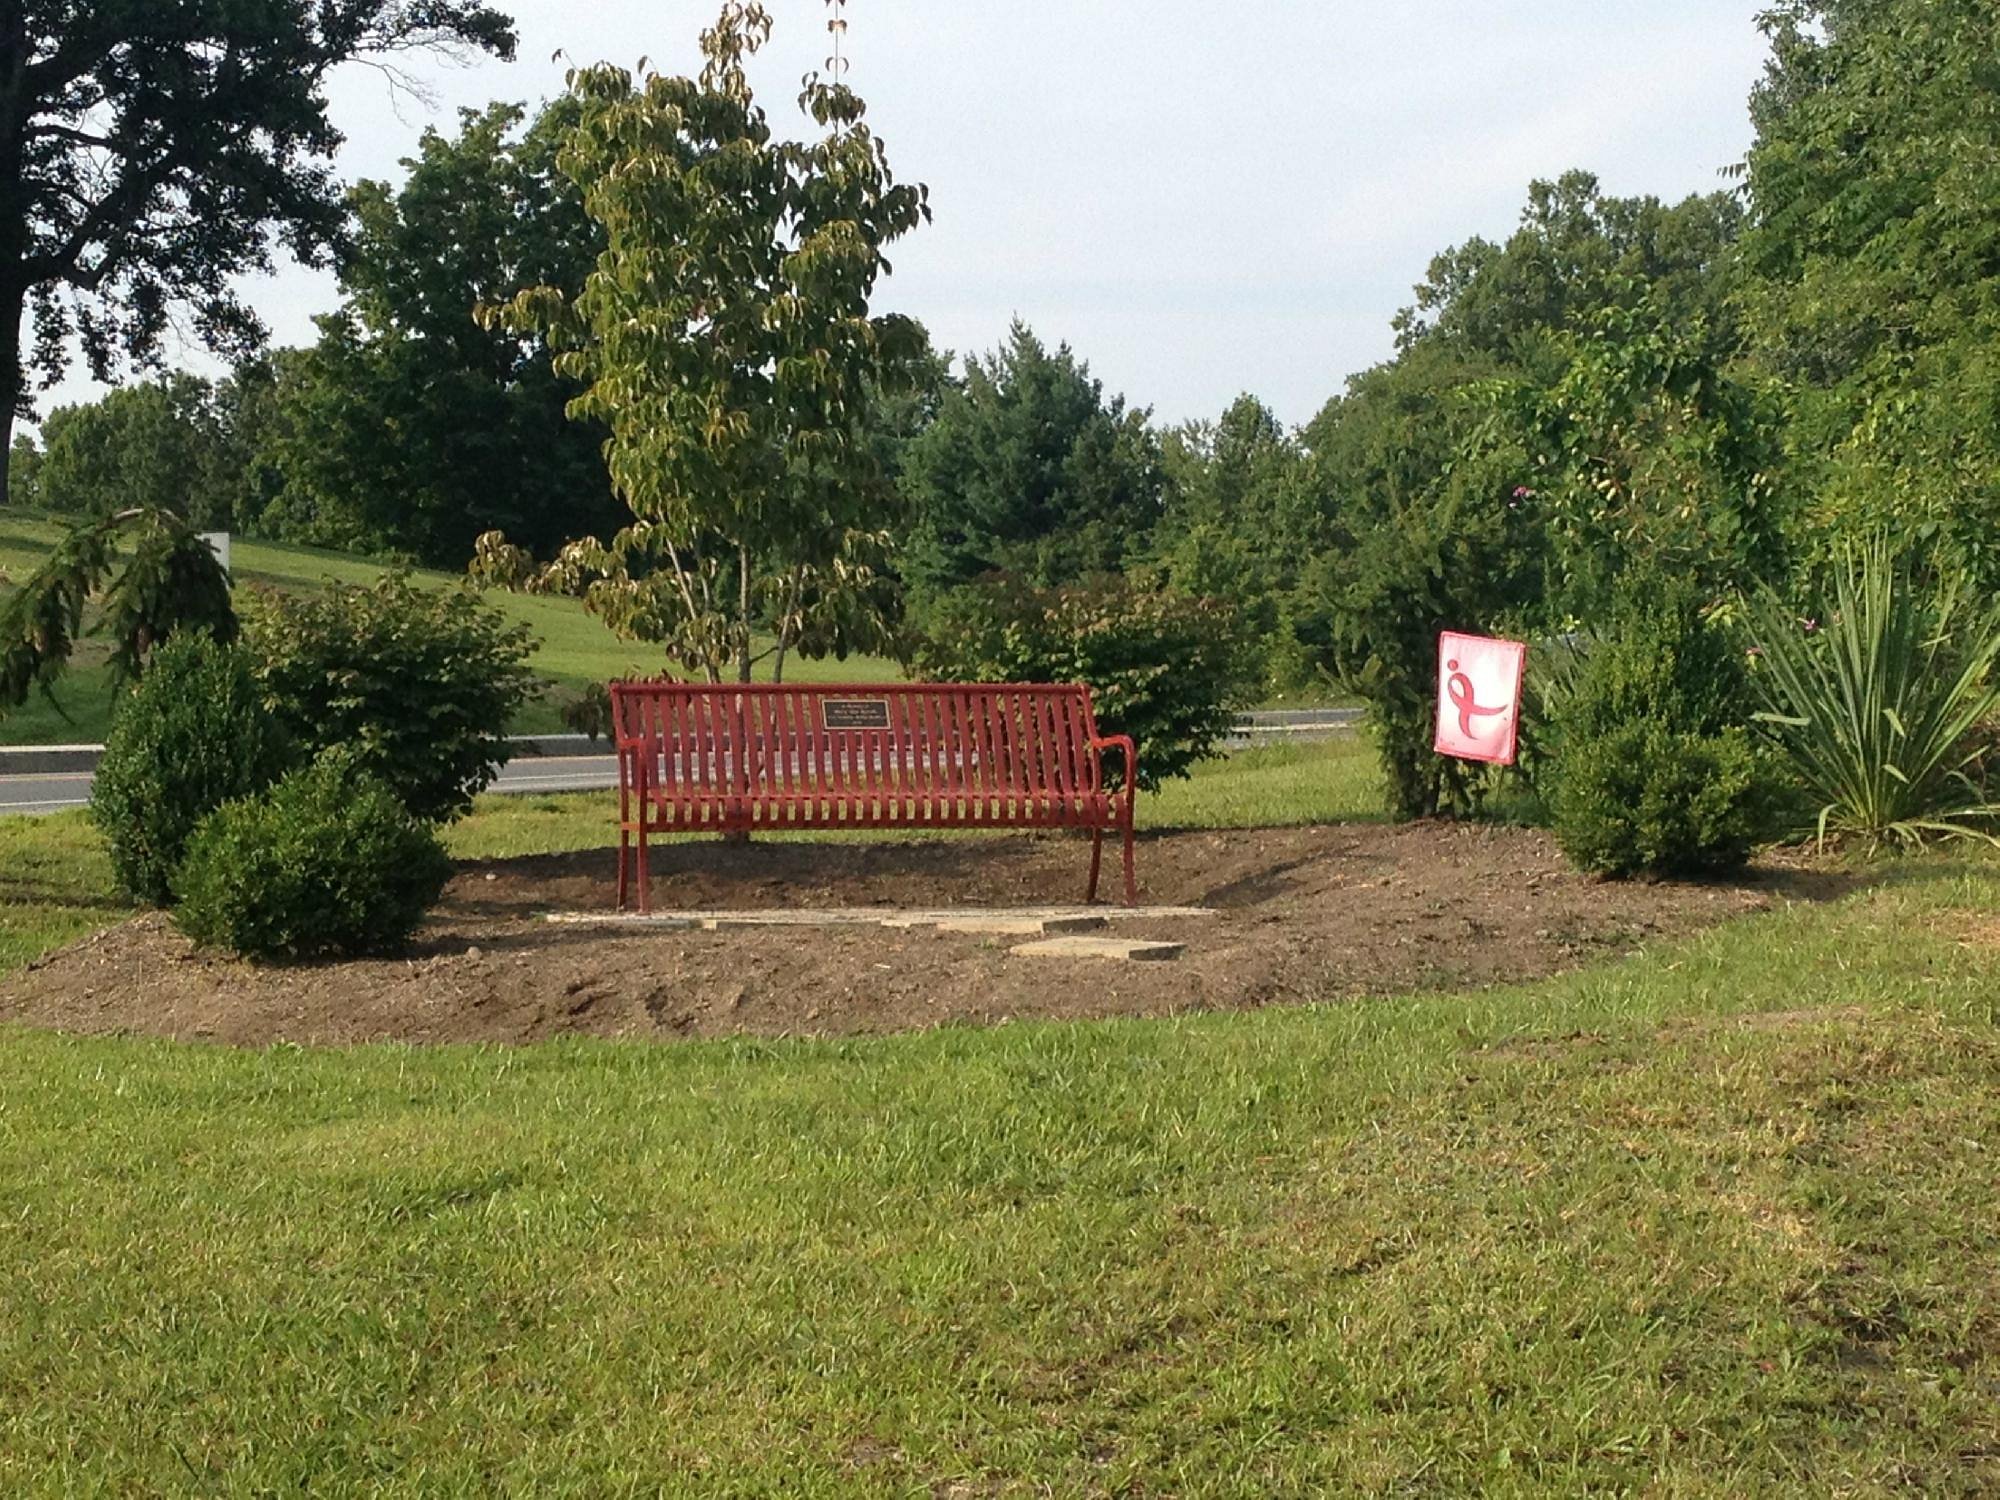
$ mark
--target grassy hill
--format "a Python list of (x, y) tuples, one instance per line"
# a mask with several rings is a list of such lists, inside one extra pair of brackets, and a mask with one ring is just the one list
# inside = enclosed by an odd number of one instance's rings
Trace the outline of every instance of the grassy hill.
[[(525, 713), (515, 728), (522, 733), (559, 732), (558, 705), (585, 685), (619, 676), (661, 671), (663, 660), (657, 648), (621, 640), (573, 599), (497, 594), (491, 596), (511, 615), (529, 624), (540, 644), (532, 665), (551, 682), (551, 691)], [(108, 649), (95, 639), (86, 642), (74, 669), (59, 687), (53, 704), (38, 697), (12, 713), (0, 712), (0, 746), (102, 741), (115, 698), (104, 664)], [(328, 580), (365, 585), (385, 572), (384, 565), (337, 552), (237, 538), (232, 549), (236, 583), (301, 591), (322, 588)], [(60, 537), (61, 524), (13, 510), (0, 513), (0, 595), (35, 568)], [(901, 675), (893, 663), (871, 658), (818, 662), (792, 659), (787, 674), (798, 681), (893, 679)], [(441, 588), (455, 583), (453, 575), (417, 570), (416, 578)]]

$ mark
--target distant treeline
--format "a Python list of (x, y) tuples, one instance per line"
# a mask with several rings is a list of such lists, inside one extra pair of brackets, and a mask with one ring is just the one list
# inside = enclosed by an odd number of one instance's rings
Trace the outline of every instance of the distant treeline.
[[(1213, 420), (1165, 428), (1102, 389), (1078, 355), (1020, 326), (990, 355), (933, 358), (918, 392), (879, 402), (874, 419), (900, 508), (882, 519), (912, 613), (995, 573), (1043, 589), (1111, 573), (1238, 608), (1267, 693), (1366, 670), (1391, 639), (1451, 622), (1559, 632), (1601, 610), (1626, 569), (1660, 567), (1724, 600), (1750, 580), (1805, 580), (1852, 538), (1885, 531), (1990, 590), (2000, 586), (2000, 14), (1970, 0), (1790, 0), (1766, 16), (1772, 60), (1751, 101), (1756, 141), (1728, 189), (1681, 202), (1609, 197), (1585, 171), (1532, 185), (1519, 228), (1502, 244), (1474, 238), (1437, 256), (1396, 321), (1396, 357), (1353, 378), (1306, 426), (1291, 431), (1248, 394)], [(566, 103), (533, 119), (511, 104), (464, 114), (455, 133), (428, 132), (404, 182), (358, 187), (339, 309), (321, 319), (318, 342), (252, 359), (219, 383), (179, 374), (48, 415), (41, 450), (16, 446), (15, 499), (83, 514), (150, 499), (186, 506), (200, 524), (459, 567), (489, 530), (540, 554), (624, 523), (599, 453), (604, 434), (564, 413), (571, 395), (537, 342), (476, 324), (471, 310), (533, 283), (577, 289), (599, 253), (598, 231), (555, 164)]]

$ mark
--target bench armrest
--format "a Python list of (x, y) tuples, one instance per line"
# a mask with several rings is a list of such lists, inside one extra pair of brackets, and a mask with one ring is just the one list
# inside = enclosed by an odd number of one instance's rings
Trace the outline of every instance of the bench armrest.
[(1102, 752), (1108, 749), (1120, 751), (1124, 758), (1124, 781), (1120, 794), (1122, 800), (1130, 803), (1135, 799), (1137, 761), (1135, 741), (1128, 734), (1094, 738), (1088, 742), (1088, 747), (1097, 759), (1101, 785), (1103, 778), (1103, 765)]

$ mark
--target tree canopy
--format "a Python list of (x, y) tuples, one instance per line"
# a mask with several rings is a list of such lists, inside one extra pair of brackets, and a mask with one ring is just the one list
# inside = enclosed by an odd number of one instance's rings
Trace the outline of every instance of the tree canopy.
[(207, 529), (232, 530), (234, 494), (242, 473), (229, 444), (213, 385), (179, 371), (160, 380), (113, 390), (97, 402), (56, 408), (43, 425), (44, 448), (36, 471), (36, 496), (40, 506), (68, 516), (99, 519), (132, 506), (181, 511), (193, 523)]
[[(869, 594), (892, 505), (869, 417), (875, 394), (900, 383), (926, 352), (922, 330), (908, 318), (869, 312), (888, 246), (929, 217), (924, 188), (896, 183), (859, 98), (841, 82), (809, 76), (799, 102), (818, 134), (800, 142), (777, 137), (753, 95), (743, 66), (771, 32), (763, 6), (730, 0), (700, 42), (706, 63), (699, 77), (635, 76), (617, 67), (584, 68), (569, 79), (578, 119), (559, 157), (607, 246), (578, 294), (540, 285), (489, 311), (487, 324), (548, 338), (558, 373), (583, 383), (571, 415), (604, 424), (611, 481), (636, 520), (605, 547), (585, 538), (562, 551), (553, 581), (584, 590), (592, 606), (623, 633), (664, 642), (678, 659), (718, 679), (727, 671), (749, 680), (760, 626), (775, 636), (777, 658), (817, 637), (810, 622), (850, 618), (846, 605)], [(490, 573), (518, 573), (505, 543), (495, 536), (484, 546)]]
[(1165, 482), (1158, 443), (1145, 411), (1128, 409), (1122, 396), (1106, 397), (1102, 384), (1065, 344), (1050, 351), (1026, 325), (1017, 321), (998, 351), (966, 359), (963, 382), (943, 398), (933, 421), (913, 439), (905, 456), (904, 486), (913, 514), (903, 565), (905, 577), (931, 593), (961, 585), (990, 572), (1007, 572), (1042, 587), (1121, 568), (1129, 551), (1136, 552), (1162, 514)]
[(1801, 485), (1811, 493), (1815, 550), (1824, 558), (1845, 539), (1875, 527), (1923, 538), (1972, 568), (1984, 588), (2000, 588), (2000, 63), (2000, 11), (1980, 0), (1785, 0), (1766, 20), (1774, 44), (1771, 65), (1752, 102), (1757, 134), (1744, 177), (1755, 214), (1744, 248), (1751, 359), (1786, 386), (1795, 410), (1788, 445)]
[[(327, 117), (325, 82), (333, 67), (359, 57), (383, 64), (417, 49), (470, 49), (511, 56), (515, 38), (506, 18), (481, 0), (318, 0), (310, 5), (254, 0), (16, 0), (0, 9), (0, 504), (12, 422), (26, 410), (31, 372), (53, 381), (78, 349), (94, 377), (107, 380), (123, 362), (151, 360), (177, 311), (205, 342), (223, 354), (245, 355), (262, 340), (262, 325), (232, 286), (232, 277), (269, 266), (275, 240), (307, 262), (322, 262), (342, 236), (342, 196), (329, 164), (341, 138)], [(33, 307), (33, 347), (23, 349), (24, 313)]]
[(526, 547), (547, 552), (578, 536), (610, 537), (620, 519), (601, 452), (606, 430), (594, 420), (570, 421), (564, 411), (580, 387), (555, 375), (545, 342), (476, 322), (477, 307), (538, 285), (577, 295), (604, 244), (601, 228), (585, 214), (579, 190), (556, 166), (557, 153), (577, 118), (576, 102), (565, 99), (527, 123), (524, 107), (508, 103), (462, 112), (456, 136), (427, 129), (400, 185), (364, 180), (353, 192), (354, 228), (340, 271), (344, 305), (320, 321), (320, 339), (279, 368), (276, 411), (257, 441), (277, 483), (265, 527), (301, 541), (407, 555), (442, 566), (464, 566), (479, 535), (498, 528)]

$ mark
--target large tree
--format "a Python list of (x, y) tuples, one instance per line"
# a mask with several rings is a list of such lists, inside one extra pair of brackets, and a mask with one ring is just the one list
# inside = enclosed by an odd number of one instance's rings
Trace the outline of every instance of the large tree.
[[(579, 589), (614, 629), (665, 644), (678, 660), (711, 676), (750, 679), (759, 629), (772, 631), (776, 653), (827, 640), (818, 629), (874, 587), (877, 543), (892, 502), (870, 410), (882, 386), (900, 384), (926, 351), (921, 328), (908, 319), (868, 311), (887, 246), (929, 217), (923, 188), (894, 182), (881, 144), (864, 123), (862, 101), (841, 82), (808, 77), (801, 102), (817, 133), (803, 142), (777, 138), (751, 91), (743, 63), (770, 33), (763, 6), (731, 0), (701, 40), (706, 65), (698, 78), (632, 75), (612, 66), (582, 70), (570, 79), (580, 117), (560, 156), (607, 244), (579, 295), (537, 286), (490, 313), (489, 322), (548, 337), (558, 373), (584, 383), (571, 414), (605, 425), (611, 481), (635, 518), (607, 547), (585, 539), (562, 551), (552, 581)], [(486, 563), (512, 557), (496, 537), (482, 549)]]
[(1300, 443), (1257, 398), (1241, 395), (1217, 420), (1188, 423), (1168, 433), (1162, 445), (1163, 466), (1169, 480), (1169, 500), (1151, 546), (1176, 588), (1189, 595), (1228, 599), (1260, 639), (1265, 685), (1278, 693), (1294, 689), (1310, 678), (1300, 638), (1315, 635), (1312, 624), (1297, 618), (1295, 594), (1305, 562), (1326, 545), (1324, 520), (1304, 471), (1305, 456)]
[(1740, 210), (1725, 197), (1693, 197), (1679, 204), (1607, 197), (1586, 172), (1533, 185), (1519, 228), (1501, 245), (1477, 239), (1439, 256), (1398, 325), (1402, 343), (1396, 360), (1358, 376), (1305, 430), (1307, 480), (1319, 494), (1324, 543), (1305, 568), (1294, 609), (1324, 615), (1328, 663), (1372, 705), (1393, 806), (1409, 816), (1473, 806), (1488, 778), (1431, 752), (1436, 633), (1442, 628), (1562, 630), (1601, 601), (1626, 558), (1648, 553), (1728, 579), (1773, 550), (1762, 411), (1723, 371), (1736, 340), (1729, 299)]
[(1773, 40), (1773, 62), (1752, 103), (1758, 136), (1746, 163), (1753, 222), (1745, 240), (1747, 320), (1759, 364), (1787, 385), (1795, 409), (1791, 445), (1802, 488), (1814, 497), (1808, 539), (1822, 558), (1836, 555), (1844, 541), (1882, 529), (1935, 541), (1989, 589), (2000, 588), (2000, 76), (2000, 12), (1987, 0), (1786, 0), (1764, 18)]
[(213, 385), (198, 377), (179, 372), (112, 391), (94, 402), (56, 407), (43, 424), (44, 447), (36, 478), (39, 504), (74, 519), (98, 519), (131, 506), (178, 510), (193, 524), (212, 529), (235, 529), (232, 500), (236, 485), (233, 458)]
[(354, 192), (355, 233), (340, 273), (346, 300), (339, 312), (322, 319), (318, 344), (285, 363), (278, 425), (264, 454), (282, 477), (281, 495), (266, 525), (298, 539), (365, 550), (392, 550), (443, 566), (464, 566), (479, 535), (494, 528), (543, 553), (579, 535), (611, 536), (620, 521), (601, 451), (606, 432), (599, 423), (567, 421), (564, 408), (579, 388), (554, 374), (546, 344), (476, 323), (475, 308), (542, 284), (578, 295), (604, 244), (601, 228), (584, 213), (580, 192), (556, 167), (557, 151), (578, 116), (574, 100), (562, 100), (522, 130), (525, 110), (509, 103), (462, 113), (456, 136), (428, 129), (401, 185), (365, 180)]
[(1025, 325), (1015, 323), (1006, 344), (989, 356), (968, 358), (962, 386), (945, 397), (934, 420), (907, 447), (903, 483), (915, 517), (902, 567), (920, 594), (935, 594), (998, 571), (1046, 587), (1121, 568), (1128, 554), (1140, 551), (1163, 511), (1166, 484), (1158, 440), (1144, 410), (1127, 408), (1122, 397), (1110, 396), (1066, 344), (1050, 350)]
[[(181, 323), (218, 352), (240, 356), (261, 342), (262, 326), (233, 290), (232, 277), (269, 266), (277, 240), (306, 262), (323, 261), (342, 234), (345, 207), (329, 163), (342, 138), (327, 119), (326, 79), (341, 62), (371, 58), (387, 68), (416, 49), (470, 49), (511, 56), (515, 38), (506, 18), (479, 0), (9, 0), (0, 7), (0, 503), (4, 503), (11, 424), (27, 411), (32, 374), (56, 380), (78, 349), (95, 377), (109, 380), (124, 363), (152, 360), (168, 327)], [(22, 338), (30, 309), (35, 327), (32, 349)]]

